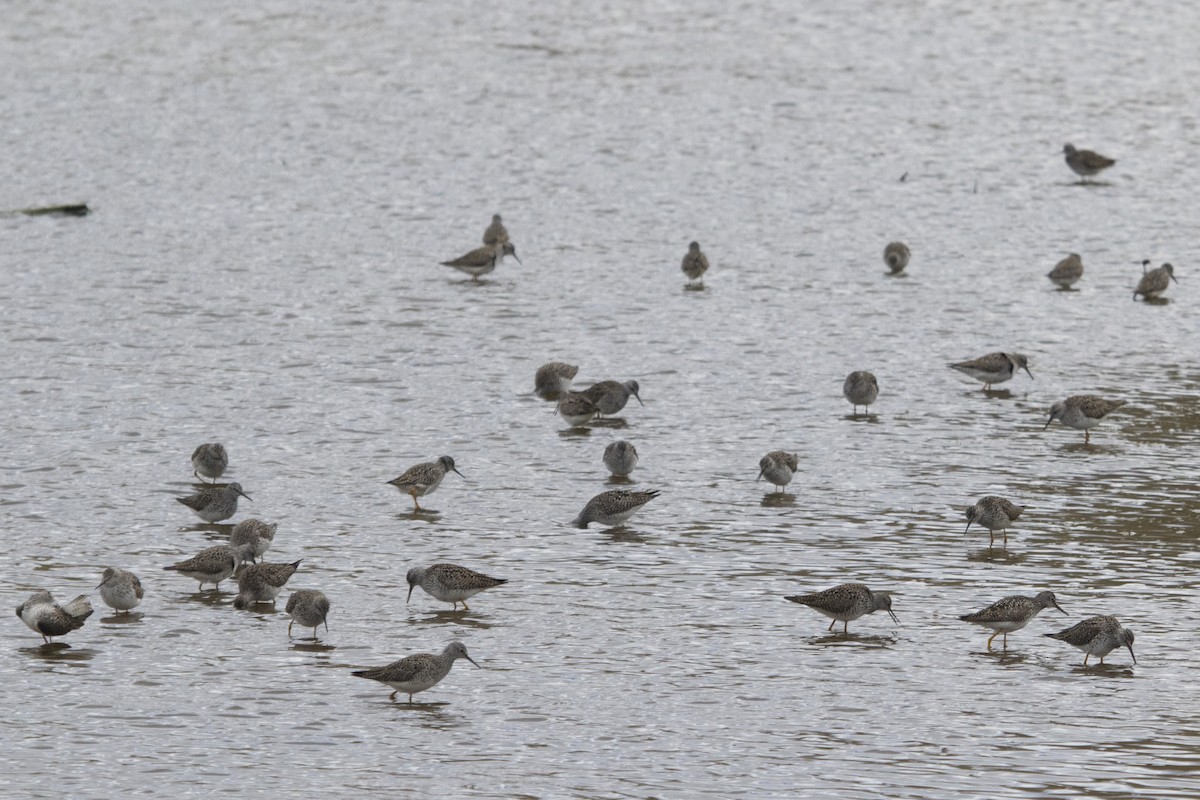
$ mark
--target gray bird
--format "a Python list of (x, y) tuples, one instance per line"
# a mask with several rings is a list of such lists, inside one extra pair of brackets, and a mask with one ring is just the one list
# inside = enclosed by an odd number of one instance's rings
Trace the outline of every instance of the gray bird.
[(414, 567), (408, 570), (406, 577), (409, 588), (406, 604), (410, 600), (414, 587), (419, 586), (428, 594), (443, 602), (451, 602), (455, 609), (460, 601), (465, 610), (470, 610), (465, 600), (484, 590), (507, 583), (507, 579), (494, 578), (456, 564), (440, 563), (425, 567)]
[(218, 591), (220, 582), (232, 576), (240, 563), (250, 558), (251, 548), (249, 544), (236, 548), (226, 544), (206, 548), (191, 558), (163, 568), (168, 571), (174, 571), (199, 581), (198, 591), (202, 589), (205, 583), (212, 583)]
[(236, 524), (231, 531), (229, 544), (237, 549), (246, 544), (250, 545), (250, 559), (252, 563), (263, 556), (272, 544), (278, 527), (277, 523), (267, 523), (255, 518), (248, 518)]
[(759, 460), (760, 472), (755, 482), (765, 478), (781, 492), (791, 481), (798, 468), (798, 454), (777, 450), (767, 454)]
[(1104, 657), (1113, 650), (1121, 646), (1127, 647), (1135, 664), (1136, 658), (1133, 651), (1134, 635), (1130, 629), (1123, 628), (1115, 616), (1107, 615), (1097, 615), (1084, 620), (1071, 627), (1055, 633), (1043, 634), (1048, 637), (1063, 641), (1085, 652), (1084, 668), (1088, 665), (1088, 659), (1093, 655), (1099, 656), (1102, 666)]
[(463, 476), (456, 468), (454, 458), (444, 455), (433, 462), (424, 462), (411, 467), (398, 477), (386, 483), (394, 486), (403, 494), (407, 494), (412, 497), (415, 511), (422, 510), (416, 498), (431, 494), (437, 489), (445, 475), (451, 471)]
[(246, 568), (238, 577), (239, 593), (233, 602), (236, 609), (244, 609), (258, 603), (273, 603), (284, 586), (296, 571), (301, 560), (289, 563), (274, 563), (262, 562)]
[(609, 527), (620, 526), (651, 500), (659, 495), (658, 490), (640, 491), (612, 490), (597, 495), (588, 502), (572, 524), (580, 528), (586, 528), (593, 522)]
[(44, 643), (49, 644), (52, 637), (64, 635), (83, 626), (84, 622), (94, 611), (86, 595), (80, 595), (63, 606), (55, 602), (50, 592), (42, 590), (33, 593), (27, 600), (16, 608), (16, 615), (32, 630), (42, 636)]
[(620, 477), (628, 477), (637, 464), (639, 457), (634, 445), (624, 440), (619, 440), (609, 444), (605, 449), (603, 455), (603, 462), (613, 476)]
[(214, 481), (224, 473), (228, 465), (228, 455), (223, 445), (219, 443), (205, 443), (198, 446), (194, 451), (191, 457), (191, 463), (193, 467), (195, 477), (201, 480), (201, 476), (209, 478)]
[(292, 626), (296, 623), (313, 628), (313, 638), (317, 639), (317, 627), (324, 624), (328, 633), (327, 616), (330, 609), (330, 602), (324, 593), (316, 590), (303, 589), (294, 591), (289, 598), (285, 609), (291, 618), (288, 628), (289, 639), (292, 635)]
[(101, 583), (97, 587), (104, 603), (119, 613), (129, 611), (138, 605), (144, 597), (144, 590), (138, 577), (131, 572), (113, 567), (109, 567), (104, 570)]
[(702, 252), (698, 242), (692, 241), (689, 245), (688, 252), (683, 258), (681, 264), (681, 270), (688, 277), (689, 284), (700, 279), (700, 285), (703, 286), (703, 276), (709, 268), (709, 262), (706, 255)]
[(1086, 183), (1088, 178), (1110, 167), (1116, 163), (1114, 159), (1109, 158), (1089, 150), (1078, 150), (1070, 143), (1064, 145), (1063, 151), (1066, 163), (1072, 171), (1081, 177), (1081, 183)]
[(1054, 592), (1044, 591), (1033, 597), (1014, 595), (1003, 598), (980, 611), (960, 616), (961, 620), (987, 627), (994, 631), (987, 641), (987, 650), (992, 650), (992, 642), (996, 636), (1003, 635), (1003, 649), (1007, 650), (1007, 633), (1023, 629), (1041, 610), (1053, 607), (1065, 615), (1067, 613), (1058, 605)]
[(520, 263), (513, 244), (507, 243), (481, 247), (471, 251), (461, 257), (449, 261), (441, 262), (442, 265), (451, 267), (470, 275), (477, 281), (481, 276), (492, 272), (505, 256), (511, 256)]
[(414, 694), (429, 689), (446, 677), (456, 659), (464, 658), (479, 668), (478, 664), (471, 659), (462, 643), (455, 641), (450, 643), (440, 655), (422, 654), (412, 655), (382, 667), (351, 672), (353, 676), (379, 681), (394, 689), (389, 699), (394, 701), (397, 694), (401, 692), (408, 694), (410, 705)]
[(610, 380), (605, 380), (595, 384), (580, 393), (595, 405), (599, 415), (611, 415), (620, 412), (625, 406), (630, 396), (636, 398), (640, 404), (645, 406), (639, 395), (639, 386), (636, 380), (621, 382)]
[(898, 619), (892, 610), (892, 602), (889, 593), (874, 592), (862, 583), (846, 583), (820, 592), (784, 597), (789, 601), (808, 606), (833, 620), (828, 629), (831, 633), (837, 621), (843, 621), (843, 634), (848, 633), (848, 622), (879, 610), (885, 610), (898, 625)]
[(984, 496), (975, 505), (966, 509), (965, 514), (967, 521), (967, 526), (964, 532), (968, 532), (971, 524), (977, 524), (989, 530), (989, 548), (994, 544), (994, 532), (999, 531), (1004, 531), (1004, 546), (1007, 546), (1007, 528), (1020, 516), (1024, 509), (999, 496)]
[(853, 406), (853, 415), (857, 419), (857, 406), (862, 404), (865, 408), (865, 413), (869, 413), (869, 407), (878, 397), (878, 384), (874, 375), (866, 371), (854, 371), (848, 375), (843, 384), (843, 393), (845, 397)]
[(891, 274), (898, 274), (904, 271), (908, 264), (910, 259), (910, 251), (906, 244), (897, 240), (888, 244), (885, 248), (883, 256), (885, 262), (888, 266)]
[(216, 523), (230, 518), (236, 513), (239, 495), (251, 501), (249, 496), (244, 493), (240, 484), (235, 482), (229, 484), (222, 488), (213, 488), (203, 489), (191, 496), (174, 498), (180, 503), (194, 511), (200, 518), (209, 523)]
[(1145, 267), (1150, 263), (1146, 260), (1143, 264), (1144, 273), (1133, 294), (1134, 300), (1140, 294), (1146, 300), (1156, 299), (1168, 288), (1171, 281), (1178, 282), (1173, 273), (1173, 266), (1169, 263), (1164, 263), (1161, 267), (1145, 272)]

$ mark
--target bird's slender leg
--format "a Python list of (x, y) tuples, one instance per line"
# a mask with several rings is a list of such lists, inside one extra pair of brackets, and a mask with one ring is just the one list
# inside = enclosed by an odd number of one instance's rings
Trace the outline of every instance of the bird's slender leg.
[(1089, 432), (1086, 428), (1085, 431), (1085, 444), (1089, 444), (1090, 442), (1090, 436)]
[(848, 634), (848, 620), (845, 620), (843, 623), (844, 626), (843, 631), (844, 634)]
[(830, 624), (827, 630), (832, 633), (833, 628), (836, 623), (836, 619), (834, 619)]
[(411, 491), (410, 494), (414, 502), (414, 510), (419, 511), (421, 510), (419, 503), (417, 499), (417, 495), (415, 491)]
[(987, 650), (991, 652), (992, 646), (992, 642), (996, 636), (1001, 633), (997, 630), (987, 641)]
[(292, 636), (292, 626), (294, 622), (294, 620), (293, 620), (289, 622), (288, 633), (289, 638), (293, 637)]
[(469, 607), (464, 598), (464, 600), (460, 601), (462, 604), (465, 611), (470, 611)]
[(989, 529), (989, 550), (994, 544), (994, 531)]
[(1085, 657), (1084, 666), (1087, 667), (1090, 654), (1085, 653)]
[(1004, 632), (1004, 635), (1002, 640), (1003, 644), (1003, 648), (1005, 652), (1007, 649), (1007, 632)]
[(389, 699), (390, 701), (394, 701), (398, 693), (398, 689), (390, 695)]

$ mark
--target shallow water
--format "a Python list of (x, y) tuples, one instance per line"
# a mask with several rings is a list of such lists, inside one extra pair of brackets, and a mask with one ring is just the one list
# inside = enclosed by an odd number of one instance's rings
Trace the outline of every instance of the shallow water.
[[(1197, 561), (1195, 240), (1197, 11), (1160, 3), (1134, 19), (1116, 2), (1069, 14), (1037, 3), (968, 7), (853, 4), (558, 4), (525, 14), (483, 5), (358, 4), (317, 11), (289, 2), (204, 8), (157, 2), (106, 15), (83, 3), (11, 10), (0, 57), (8, 76), (0, 209), (88, 201), (89, 218), (0, 218), (6, 280), (0, 286), (3, 573), (10, 608), (40, 587), (64, 601), (87, 591), (97, 609), (84, 628), (49, 648), (13, 617), (0, 631), (8, 786), (23, 797), (167, 793), (179, 797), (303, 788), (336, 796), (375, 792), (493, 796), (889, 797), (1192, 796), (1200, 753), (1192, 659)], [(188, 457), (197, 443), (221, 440), (251, 501), (238, 512), (280, 522), (271, 560), (304, 559), (291, 587), (323, 589), (334, 603), (327, 636), (288, 641), (283, 607), (234, 612), (231, 582), (215, 594), (160, 569), (228, 536), (172, 501), (193, 487)], [(536, 366), (554, 358), (581, 365), (577, 382), (637, 378), (646, 406), (572, 432), (531, 391)], [(607, 482), (600, 454), (617, 437), (633, 441), (642, 457), (631, 485), (663, 492), (621, 531), (578, 530), (566, 524)], [(441, 648), (459, 637), (473, 656), (410, 708), (349, 671)], [(827, 635), (825, 618), (781, 598), (854, 579), (894, 593), (898, 627), (880, 613), (851, 623), (850, 637)], [(444, 559), (511, 579), (455, 614), (418, 590), (406, 607), (406, 568)], [(1007, 594), (1053, 589), (1070, 618), (1048, 611), (989, 655), (984, 631), (956, 619)], [(1137, 634), (1135, 666), (1123, 652), (1085, 671), (1079, 651), (1041, 636), (1095, 613), (1114, 613)], [(520, 255), (477, 284), (437, 264), (474, 248), (493, 211), (501, 211)], [(964, 530), (963, 508), (992, 492), (1027, 506), (1003, 550)], [(1028, 354), (1031, 369), (989, 394), (944, 364), (1003, 348)], [(1129, 401), (1091, 435), (1044, 423), (1050, 403), (1083, 392)], [(459, 464), (419, 515), (386, 482), (412, 464), (447, 453)], [(134, 620), (115, 619), (93, 589), (108, 564), (137, 571), (148, 593)], [(1142, 258), (1174, 262), (1179, 280), (1160, 305), (1130, 301)], [(777, 447), (800, 453), (801, 470), (782, 498), (754, 480), (760, 455)], [(1065, 140), (1118, 158), (1096, 186), (1080, 187), (1061, 160)], [(855, 368), (874, 371), (882, 389), (870, 416), (852, 419), (840, 383)], [(685, 291), (678, 261), (695, 238), (713, 261), (703, 291)], [(1068, 250), (1084, 256), (1079, 291), (1057, 292), (1043, 276)], [(885, 277), (882, 247), (898, 237), (914, 251), (907, 278)]]

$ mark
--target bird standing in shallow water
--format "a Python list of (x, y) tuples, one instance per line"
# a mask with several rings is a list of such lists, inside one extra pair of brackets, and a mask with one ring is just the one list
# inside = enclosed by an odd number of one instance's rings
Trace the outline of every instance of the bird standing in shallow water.
[(230, 518), (236, 514), (239, 495), (251, 501), (249, 496), (244, 493), (239, 483), (230, 483), (224, 487), (203, 489), (197, 493), (189, 496), (175, 499), (195, 512), (200, 518), (209, 523), (216, 523)]
[(561, 362), (554, 361), (544, 364), (538, 368), (535, 374), (535, 392), (544, 399), (552, 400), (569, 391), (573, 380), (578, 371), (578, 365), (571, 365)]
[(502, 222), (501, 214), (494, 214), (491, 221), (490, 225), (486, 228), (482, 238), (483, 244), (487, 246), (504, 245), (510, 241), (508, 232)]
[(1131, 630), (1122, 627), (1115, 616), (1107, 615), (1097, 615), (1084, 620), (1071, 627), (1056, 633), (1044, 634), (1045, 636), (1063, 641), (1085, 652), (1084, 668), (1088, 665), (1088, 660), (1091, 655), (1098, 655), (1102, 666), (1104, 657), (1119, 646), (1127, 646), (1135, 665), (1136, 661), (1133, 651), (1134, 634)]
[(470, 610), (466, 603), (467, 599), (484, 590), (507, 583), (507, 579), (494, 578), (458, 565), (442, 563), (424, 567), (414, 567), (408, 570), (406, 577), (409, 588), (406, 604), (410, 600), (414, 587), (419, 586), (428, 594), (443, 602), (451, 602), (456, 610), (457, 604), (461, 602), (465, 610)]
[(1063, 150), (1066, 162), (1070, 169), (1082, 178), (1080, 183), (1087, 183), (1088, 178), (1115, 164), (1115, 160), (1089, 150), (1078, 150), (1070, 143), (1064, 145)]
[(865, 408), (865, 413), (869, 414), (869, 407), (878, 397), (878, 384), (874, 375), (866, 371), (855, 371), (848, 375), (843, 386), (843, 393), (846, 399), (853, 404), (853, 415), (857, 419), (857, 406), (862, 404)]
[(509, 242), (478, 248), (458, 258), (440, 264), (451, 267), (470, 275), (477, 281), (481, 276), (492, 272), (505, 256), (511, 256), (521, 263), (515, 252), (515, 246)]
[(1083, 430), (1085, 434), (1085, 445), (1090, 443), (1089, 429), (1098, 425), (1106, 415), (1127, 404), (1125, 400), (1111, 401), (1095, 396), (1078, 395), (1069, 397), (1064, 401), (1052, 405), (1047, 422), (1043, 429), (1045, 431), (1053, 421), (1058, 420), (1067, 427)]
[(556, 406), (555, 413), (562, 417), (571, 427), (579, 427), (585, 424), (597, 415), (598, 410), (594, 402), (582, 393), (574, 392), (568, 392), (561, 395)]
[(759, 460), (760, 472), (756, 481), (766, 478), (780, 493), (789, 484), (798, 468), (798, 455), (780, 450), (770, 452)]
[(55, 602), (50, 592), (42, 590), (33, 593), (27, 600), (16, 608), (16, 615), (32, 630), (42, 636), (44, 643), (49, 644), (52, 637), (64, 635), (83, 626), (84, 622), (94, 611), (86, 595), (80, 595), (63, 606)]
[(291, 618), (288, 628), (289, 639), (292, 635), (292, 626), (296, 623), (313, 628), (313, 638), (317, 639), (317, 627), (324, 624), (328, 633), (327, 616), (330, 609), (330, 602), (324, 593), (316, 590), (295, 590), (289, 598), (285, 609)]
[(250, 556), (249, 560), (253, 563), (257, 558), (261, 558), (270, 547), (273, 541), (278, 525), (274, 523), (269, 524), (255, 518), (249, 518), (235, 525), (231, 531), (229, 544), (235, 548), (240, 548), (244, 545), (250, 545)]
[(1144, 260), (1143, 265), (1144, 272), (1133, 294), (1133, 300), (1140, 294), (1145, 300), (1156, 299), (1169, 287), (1170, 281), (1178, 282), (1173, 273), (1173, 266), (1169, 263), (1164, 263), (1161, 267), (1145, 272), (1145, 268), (1150, 262)]
[(224, 473), (228, 465), (228, 455), (223, 445), (219, 443), (206, 443), (198, 446), (194, 451), (191, 457), (191, 463), (193, 467), (195, 477), (200, 480), (202, 476), (207, 477), (214, 481)]
[(1055, 283), (1064, 289), (1069, 288), (1082, 277), (1084, 271), (1081, 257), (1075, 253), (1071, 253), (1066, 257), (1059, 261), (1047, 276)]
[(879, 610), (885, 610), (898, 625), (898, 619), (893, 612), (890, 595), (873, 591), (862, 583), (845, 583), (820, 592), (784, 597), (789, 601), (808, 606), (833, 620), (828, 629), (831, 633), (837, 621), (842, 621), (844, 625), (843, 634), (848, 633), (848, 622)]
[(249, 560), (252, 546), (244, 543), (239, 549), (226, 544), (206, 548), (191, 558), (163, 568), (168, 571), (175, 571), (200, 582), (197, 591), (200, 591), (205, 583), (214, 583), (214, 589), (219, 589), (219, 583), (234, 574), (238, 565), (244, 560)]
[(129, 611), (138, 605), (144, 597), (144, 591), (138, 577), (130, 571), (109, 567), (104, 570), (101, 583), (97, 587), (104, 603), (119, 613)]
[(1034, 378), (1029, 370), (1026, 356), (1016, 353), (995, 352), (967, 361), (952, 363), (950, 367), (984, 383), (984, 391), (990, 390), (993, 384), (1001, 383), (1010, 380), (1018, 369), (1024, 369), (1032, 380)]
[(1007, 528), (1023, 513), (1023, 508), (1015, 505), (1006, 499), (996, 496), (984, 496), (975, 505), (966, 509), (967, 526), (964, 532), (968, 532), (971, 524), (977, 524), (989, 530), (989, 548), (994, 544), (994, 532), (999, 531), (1004, 531), (1004, 546), (1007, 547)]
[(651, 500), (658, 496), (658, 490), (641, 491), (611, 490), (594, 496), (575, 519), (572, 524), (585, 530), (593, 521), (608, 527), (620, 526)]
[(454, 458), (444, 455), (434, 462), (425, 462), (414, 466), (406, 470), (403, 474), (387, 483), (396, 487), (401, 493), (410, 495), (414, 503), (414, 510), (418, 511), (422, 510), (416, 498), (431, 494), (437, 489), (445, 475), (450, 471), (463, 476), (456, 468)]
[(429, 689), (446, 677), (456, 659), (464, 658), (479, 668), (478, 664), (471, 659), (462, 643), (455, 641), (450, 643), (440, 655), (420, 654), (410, 656), (382, 667), (351, 672), (353, 676), (374, 680), (384, 683), (394, 689), (389, 699), (394, 701), (397, 694), (401, 692), (408, 694), (411, 705), (413, 694)]
[(588, 399), (596, 406), (599, 415), (610, 415), (618, 413), (625, 407), (630, 396), (636, 398), (640, 405), (645, 406), (639, 395), (639, 386), (636, 380), (621, 382), (606, 379), (591, 386), (579, 393)]
[(987, 649), (991, 651), (994, 638), (999, 635), (1003, 636), (1003, 650), (1007, 649), (1007, 633), (1022, 629), (1043, 609), (1052, 607), (1067, 615), (1059, 605), (1053, 592), (1043, 591), (1032, 597), (1016, 595), (1006, 597), (977, 612), (960, 616), (959, 619), (989, 628), (994, 631), (987, 641)]
[(251, 566), (244, 570), (238, 578), (239, 593), (233, 604), (236, 609), (244, 609), (258, 603), (273, 603), (283, 587), (296, 571), (301, 560), (289, 563), (274, 563), (262, 562)]
[(609, 444), (605, 449), (603, 455), (603, 462), (613, 476), (620, 477), (628, 477), (638, 462), (638, 454), (635, 446), (624, 440), (619, 440)]
[(701, 288), (703, 284), (703, 276), (710, 266), (706, 255), (702, 252), (698, 242), (693, 241), (689, 245), (688, 253), (682, 258), (681, 269), (688, 278), (690, 284), (699, 278)]
[(910, 259), (910, 249), (902, 242), (896, 241), (888, 244), (885, 248), (883, 256), (885, 262), (888, 266), (891, 274), (898, 274), (904, 271), (908, 264)]

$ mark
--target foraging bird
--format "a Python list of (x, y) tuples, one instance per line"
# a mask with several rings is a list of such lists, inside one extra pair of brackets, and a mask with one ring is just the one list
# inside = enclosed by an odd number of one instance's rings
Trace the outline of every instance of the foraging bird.
[(658, 490), (642, 491), (612, 490), (597, 495), (590, 500), (571, 524), (586, 529), (593, 521), (611, 528), (619, 526), (629, 519), (647, 503), (659, 495)]
[(701, 287), (703, 283), (703, 276), (710, 266), (706, 255), (702, 252), (698, 242), (693, 241), (689, 244), (688, 253), (682, 258), (681, 269), (688, 278), (690, 284), (700, 278)]
[(486, 228), (482, 238), (483, 244), (489, 246), (502, 245), (506, 244), (510, 241), (508, 232), (502, 223), (501, 214), (494, 214), (490, 225)]
[(1115, 160), (1089, 150), (1078, 150), (1070, 143), (1064, 145), (1063, 151), (1066, 163), (1072, 171), (1081, 177), (1081, 183), (1086, 183), (1088, 178), (1115, 164)]
[(1106, 415), (1127, 404), (1125, 400), (1111, 401), (1095, 396), (1077, 395), (1069, 397), (1064, 401), (1053, 404), (1049, 412), (1049, 418), (1043, 429), (1045, 431), (1053, 421), (1058, 420), (1067, 427), (1083, 430), (1085, 434), (1085, 445), (1090, 443), (1089, 429), (1098, 425)]
[(201, 476), (208, 477), (214, 481), (224, 473), (228, 465), (228, 455), (223, 445), (219, 443), (205, 443), (198, 446), (194, 451), (191, 457), (191, 463), (193, 467), (195, 477), (201, 480)]
[(1003, 498), (996, 496), (984, 496), (975, 505), (966, 509), (965, 514), (967, 521), (967, 525), (964, 533), (969, 532), (970, 524), (977, 524), (989, 530), (989, 548), (994, 544), (994, 532), (999, 531), (1004, 531), (1004, 546), (1007, 547), (1007, 529), (1015, 520), (1019, 518), (1024, 509)]
[(1065, 290), (1069, 288), (1082, 277), (1084, 270), (1081, 258), (1077, 253), (1070, 253), (1056, 264), (1054, 268), (1047, 274), (1048, 278)]
[(64, 635), (83, 626), (85, 620), (94, 612), (87, 596), (82, 594), (63, 606), (55, 602), (50, 592), (41, 590), (35, 592), (24, 602), (16, 608), (16, 615), (32, 630), (42, 636), (44, 643), (49, 644), (52, 637)]
[(219, 590), (219, 583), (234, 574), (239, 564), (245, 560), (249, 560), (252, 546), (244, 543), (239, 549), (226, 544), (206, 548), (191, 558), (163, 568), (168, 571), (175, 571), (200, 582), (197, 591), (200, 591), (205, 583), (214, 583), (214, 589)]
[(984, 391), (990, 390), (992, 385), (1010, 380), (1018, 369), (1024, 369), (1032, 380), (1034, 378), (1029, 370), (1027, 357), (1017, 353), (994, 352), (972, 360), (948, 364), (950, 367), (984, 383)]
[(351, 672), (353, 676), (374, 680), (384, 683), (394, 689), (389, 699), (394, 701), (397, 694), (401, 692), (408, 694), (411, 705), (413, 694), (429, 689), (446, 677), (456, 659), (464, 658), (479, 668), (478, 664), (471, 659), (462, 643), (453, 640), (440, 655), (424, 654), (412, 655), (382, 667)]
[(207, 488), (187, 497), (175, 498), (180, 503), (192, 509), (200, 518), (209, 523), (216, 523), (230, 518), (236, 513), (239, 495), (251, 501), (249, 496), (244, 493), (240, 484), (235, 482), (229, 484), (222, 488)]
[(869, 407), (878, 397), (878, 384), (876, 378), (872, 373), (865, 371), (856, 371), (849, 374), (845, 380), (843, 387), (843, 393), (846, 399), (853, 404), (854, 412), (854, 417), (857, 418), (857, 405), (865, 405), (865, 413), (869, 414)]
[(1168, 288), (1170, 281), (1178, 282), (1173, 273), (1173, 266), (1169, 263), (1165, 263), (1160, 267), (1146, 272), (1144, 267), (1150, 264), (1148, 260), (1143, 262), (1144, 273), (1140, 280), (1133, 294), (1133, 300), (1140, 294), (1145, 300), (1156, 299)]
[(437, 489), (445, 475), (451, 471), (463, 476), (456, 468), (454, 458), (443, 455), (433, 462), (424, 462), (411, 467), (398, 477), (386, 483), (394, 486), (403, 494), (407, 494), (412, 497), (415, 511), (422, 510), (416, 498), (431, 494)]
[(235, 599), (233, 604), (236, 609), (244, 609), (258, 603), (274, 603), (275, 599), (289, 579), (295, 574), (301, 560), (289, 563), (274, 563), (262, 562), (251, 566), (244, 570), (238, 578), (239, 593)]
[(470, 275), (477, 281), (481, 276), (492, 272), (505, 256), (511, 256), (520, 263), (513, 244), (507, 243), (481, 247), (471, 251), (456, 259), (439, 263), (451, 267)]
[(603, 453), (603, 462), (613, 476), (620, 477), (628, 477), (638, 462), (638, 454), (634, 445), (624, 440), (619, 440), (608, 444)]
[(289, 639), (292, 635), (292, 626), (296, 623), (313, 628), (313, 638), (317, 639), (317, 627), (324, 624), (328, 633), (327, 616), (330, 609), (330, 602), (324, 593), (316, 590), (301, 589), (293, 592), (289, 598), (285, 609), (291, 618), (288, 628)]
[(885, 248), (883, 256), (885, 262), (888, 266), (891, 274), (898, 274), (904, 271), (908, 264), (910, 259), (910, 251), (906, 244), (897, 240), (888, 244)]
[(414, 567), (408, 570), (406, 577), (409, 588), (406, 604), (410, 601), (413, 590), (418, 585), (428, 594), (443, 602), (451, 602), (455, 611), (460, 601), (466, 610), (470, 610), (466, 603), (467, 599), (484, 590), (507, 583), (507, 579), (494, 578), (461, 566), (445, 563), (440, 563), (425, 567)]
[(130, 571), (109, 567), (104, 570), (101, 583), (97, 587), (104, 603), (119, 613), (129, 611), (138, 605), (144, 597), (144, 590), (138, 577)]
[(535, 392), (541, 397), (548, 400), (557, 399), (560, 395), (569, 391), (573, 380), (578, 371), (578, 366), (555, 361), (544, 364), (538, 368), (535, 374)]
[(760, 472), (756, 481), (757, 482), (765, 477), (780, 493), (789, 484), (798, 468), (798, 455), (794, 453), (790, 454), (784, 451), (779, 450), (770, 452), (759, 460)]
[(842, 621), (844, 625), (843, 634), (848, 633), (848, 622), (879, 610), (885, 610), (898, 625), (898, 619), (892, 610), (892, 602), (889, 593), (874, 592), (862, 583), (845, 583), (820, 592), (785, 597), (786, 600), (811, 607), (823, 615), (832, 619), (828, 631), (832, 632), (837, 621)]
[(599, 415), (611, 415), (620, 412), (625, 406), (630, 396), (636, 398), (641, 406), (645, 406), (639, 395), (639, 386), (637, 380), (630, 380), (623, 382), (605, 380), (592, 385), (580, 393), (595, 405)]
[(231, 531), (229, 544), (237, 549), (246, 544), (250, 545), (250, 559), (252, 563), (263, 556), (273, 543), (278, 523), (267, 523), (255, 518), (248, 518), (235, 525)]
[(1136, 658), (1133, 651), (1134, 635), (1132, 631), (1122, 627), (1115, 616), (1107, 615), (1097, 615), (1084, 620), (1071, 627), (1055, 633), (1045, 634), (1045, 636), (1063, 641), (1085, 652), (1084, 668), (1088, 665), (1089, 656), (1095, 655), (1099, 657), (1101, 665), (1105, 656), (1113, 650), (1121, 646), (1127, 647), (1135, 664)]
[(1015, 595), (1006, 597), (977, 612), (960, 616), (959, 619), (989, 628), (994, 631), (987, 641), (987, 649), (991, 651), (994, 638), (999, 635), (1003, 636), (1003, 649), (1007, 649), (1007, 633), (1022, 629), (1043, 609), (1053, 607), (1065, 615), (1068, 614), (1058, 605), (1054, 592), (1044, 591), (1033, 597)]
[(555, 413), (562, 417), (571, 427), (578, 427), (584, 425), (596, 416), (599, 411), (594, 402), (582, 393), (576, 392), (568, 392), (561, 395), (556, 406)]

